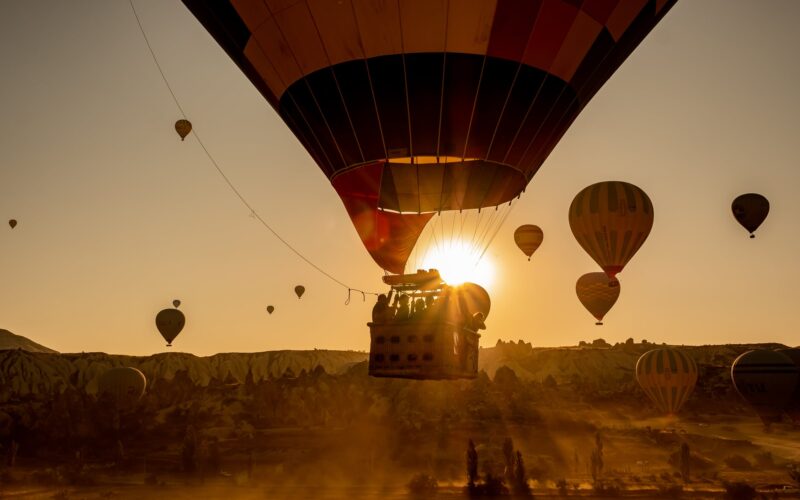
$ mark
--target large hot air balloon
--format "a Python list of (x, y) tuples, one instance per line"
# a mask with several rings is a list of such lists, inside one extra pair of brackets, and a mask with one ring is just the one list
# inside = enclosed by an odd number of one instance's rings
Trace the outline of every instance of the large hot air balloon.
[(175, 122), (175, 128), (176, 131), (179, 135), (182, 141), (184, 140), (187, 135), (191, 132), (192, 126), (191, 122), (185, 119), (181, 119)]
[(652, 203), (646, 193), (635, 185), (619, 181), (607, 181), (590, 185), (579, 192), (573, 200), (569, 210), (569, 224), (577, 241), (611, 278), (620, 272), (645, 241), (651, 230), (654, 216)]
[(296, 296), (297, 294), (298, 299), (302, 297), (305, 292), (305, 287), (301, 285), (297, 285), (294, 289)]
[(13, 229), (17, 226), (17, 220), (14, 219), (10, 219), (8, 222), (8, 223), (12, 230)]
[(693, 391), (697, 380), (698, 374), (697, 366), (694, 360), (683, 351), (673, 348), (661, 348), (649, 351), (642, 355), (636, 363), (636, 377), (639, 384), (647, 395), (662, 412), (668, 415), (675, 415), (688, 399)]
[(167, 347), (171, 347), (173, 341), (182, 330), (185, 324), (185, 317), (183, 313), (177, 309), (164, 309), (157, 314), (155, 321), (158, 329), (162, 336), (167, 342)]
[(732, 211), (735, 218), (750, 234), (750, 238), (755, 238), (754, 233), (766, 218), (769, 212), (769, 201), (762, 195), (754, 193), (747, 193), (736, 197), (732, 203)]
[(126, 410), (132, 408), (140, 400), (144, 393), (146, 386), (146, 378), (142, 372), (135, 368), (129, 367), (118, 367), (107, 370), (101, 377), (99, 381), (99, 395), (109, 397), (114, 403), (117, 410)]
[[(789, 403), (787, 404), (786, 411), (787, 414), (795, 424), (800, 424), (800, 381), (796, 386), (795, 392)], [(796, 348), (789, 348), (777, 349), (777, 352), (784, 354), (792, 360), (795, 365), (800, 369), (800, 348), (794, 347)]]
[(527, 225), (523, 225), (517, 228), (514, 233), (514, 238), (515, 242), (522, 252), (527, 256), (530, 262), (531, 257), (541, 244), (543, 240), (543, 232), (538, 226), (529, 224)]
[(424, 226), (436, 212), (496, 207), (519, 196), (581, 110), (674, 4), (676, 0), (531, 1), (497, 0), (417, 0), (389, 1), (360, 0), (287, 2), (282, 0), (182, 0), (283, 119), (334, 186), (367, 250), (382, 269), (401, 274)]
[(735, 388), (739, 393), (755, 410), (766, 425), (779, 421), (783, 412), (792, 400), (800, 377), (800, 371), (789, 356), (781, 352), (759, 349), (745, 352), (734, 361), (731, 368), (731, 375)]
[(615, 278), (609, 278), (605, 272), (594, 272), (582, 275), (576, 282), (576, 293), (580, 301), (583, 305), (597, 320), (596, 325), (601, 325), (604, 317), (616, 302), (620, 294), (621, 288), (619, 281)]

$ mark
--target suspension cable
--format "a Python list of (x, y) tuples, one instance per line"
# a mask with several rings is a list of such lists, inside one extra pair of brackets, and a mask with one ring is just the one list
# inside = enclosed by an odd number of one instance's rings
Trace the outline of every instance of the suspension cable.
[[(192, 134), (211, 163), (230, 189), (239, 200), (249, 211), (250, 215), (254, 218), (277, 239), (297, 256), (318, 272), (348, 291), (348, 298), (346, 304), (349, 303), (350, 292), (357, 292), (366, 295), (380, 295), (376, 292), (371, 292), (349, 286), (320, 267), (298, 250), (267, 223), (229, 178), (211, 154), (197, 133), (193, 123)], [(143, 25), (132, 0), (128, 0), (140, 31), (152, 58), (161, 76), (163, 81), (182, 117), (186, 120), (187, 116), (165, 74), (144, 29)]]

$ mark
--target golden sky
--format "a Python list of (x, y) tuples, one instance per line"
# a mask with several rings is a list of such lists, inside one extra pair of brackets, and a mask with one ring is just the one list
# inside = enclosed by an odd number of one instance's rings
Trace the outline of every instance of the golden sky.
[[(591, 101), (534, 178), (486, 254), (497, 274), (489, 288), (494, 302), (481, 345), (520, 338), (540, 346), (566, 345), (601, 337), (613, 342), (631, 338), (678, 344), (776, 341), (796, 346), (800, 200), (797, 137), (800, 112), (799, 3), (792, 0), (681, 0)], [(346, 291), (312, 269), (261, 228), (229, 190), (192, 137), (180, 143), (171, 127), (180, 116), (152, 61), (127, 2), (3, 0), (0, 13), (0, 220), (19, 219), (16, 230), (0, 225), (0, 326), (63, 352), (88, 351), (147, 354), (166, 350), (154, 324), (154, 314), (179, 297), (188, 323), (172, 349), (203, 355), (217, 352), (323, 348), (367, 350), (371, 301), (356, 297), (345, 307)], [(328, 180), (264, 99), (179, 1), (136, 0), (137, 9), (159, 60), (187, 114), (214, 157), (259, 213), (280, 233), (317, 264), (353, 287), (380, 290), (382, 272), (369, 257)], [(569, 203), (580, 189), (600, 180), (625, 180), (647, 191), (655, 207), (655, 225), (647, 242), (619, 276), (623, 292), (601, 328), (575, 298), (575, 279), (597, 267), (574, 240), (566, 220)], [(772, 211), (753, 241), (733, 219), (729, 206), (735, 195), (752, 191), (766, 195)], [(530, 263), (513, 244), (513, 229), (526, 222), (541, 226), (546, 238)], [(297, 283), (308, 289), (301, 301), (292, 292)], [(277, 309), (270, 317), (264, 309), (270, 303)]]

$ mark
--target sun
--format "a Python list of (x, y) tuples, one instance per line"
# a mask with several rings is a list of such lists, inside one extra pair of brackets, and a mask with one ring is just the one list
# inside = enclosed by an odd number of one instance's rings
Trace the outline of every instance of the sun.
[(466, 282), (472, 282), (488, 288), (492, 285), (495, 272), (494, 265), (485, 253), (481, 259), (481, 250), (470, 243), (459, 240), (430, 248), (422, 261), (422, 267), (426, 269), (437, 268), (442, 278), (447, 284), (456, 285)]

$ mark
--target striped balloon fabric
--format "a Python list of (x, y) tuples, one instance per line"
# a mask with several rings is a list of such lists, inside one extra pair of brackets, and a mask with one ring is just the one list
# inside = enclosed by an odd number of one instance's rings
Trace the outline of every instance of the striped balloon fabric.
[(653, 206), (647, 194), (635, 185), (619, 181), (607, 181), (594, 184), (585, 188), (576, 195), (569, 209), (569, 223), (574, 236), (581, 246), (599, 265), (612, 278), (620, 272), (645, 241), (651, 230), (654, 218)]
[(649, 351), (640, 357), (636, 365), (636, 378), (643, 390), (662, 412), (669, 415), (675, 415), (688, 399), (694, 389), (698, 375), (697, 365), (694, 360), (682, 351), (672, 348), (664, 348)]
[(737, 391), (753, 407), (765, 425), (782, 420), (781, 416), (790, 404), (800, 379), (800, 371), (790, 357), (781, 352), (761, 349), (757, 349), (741, 354), (733, 363), (731, 369), (731, 377)]
[(396, 0), (182, 0), (273, 107), (328, 178), (342, 200), (367, 250), (379, 265), (390, 272), (401, 273), (418, 237), (433, 212), (490, 208), (511, 201), (521, 193), (587, 103), (678, 0)]

